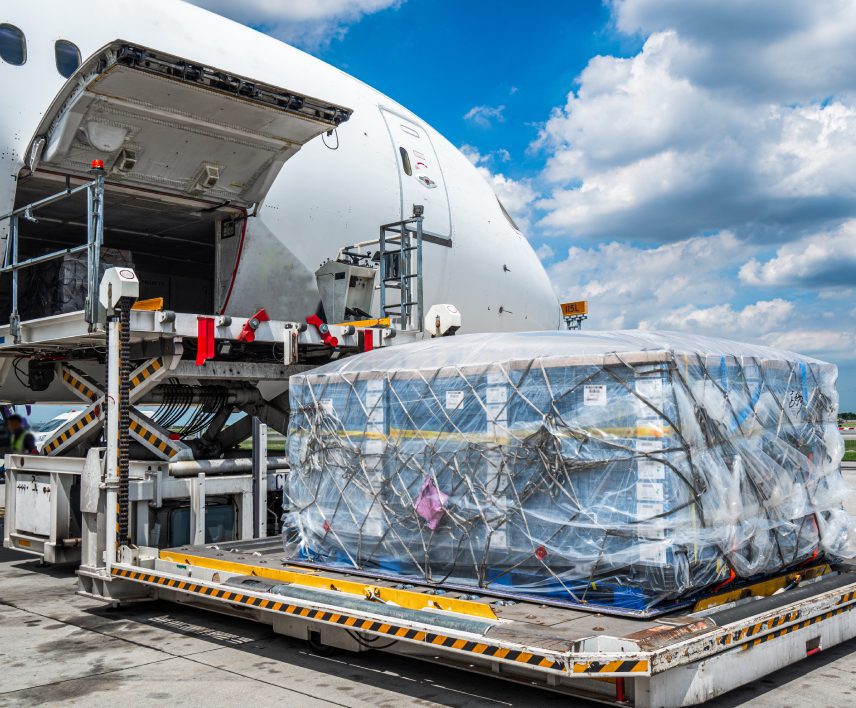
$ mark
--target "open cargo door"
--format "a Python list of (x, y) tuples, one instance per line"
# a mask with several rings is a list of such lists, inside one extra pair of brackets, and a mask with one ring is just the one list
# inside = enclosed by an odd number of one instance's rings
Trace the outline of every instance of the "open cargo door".
[(64, 86), (45, 115), (28, 151), (29, 168), (84, 176), (95, 158), (103, 161), (109, 182), (178, 196), (208, 199), (248, 209), (261, 202), (283, 165), (307, 141), (349, 119), (349, 109), (146, 48), (115, 41), (88, 59)]

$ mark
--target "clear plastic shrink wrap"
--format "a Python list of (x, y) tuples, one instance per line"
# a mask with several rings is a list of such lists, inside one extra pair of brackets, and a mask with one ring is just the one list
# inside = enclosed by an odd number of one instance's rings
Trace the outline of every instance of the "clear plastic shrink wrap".
[(851, 555), (852, 522), (841, 507), (847, 489), (839, 471), (843, 445), (837, 426), (836, 367), (785, 351), (711, 338), (638, 331), (613, 332), (549, 332), (458, 336), (377, 350), (291, 377), (290, 470), (286, 485), (284, 541), (288, 552), (319, 563), (560, 602), (639, 612), (827, 556)]

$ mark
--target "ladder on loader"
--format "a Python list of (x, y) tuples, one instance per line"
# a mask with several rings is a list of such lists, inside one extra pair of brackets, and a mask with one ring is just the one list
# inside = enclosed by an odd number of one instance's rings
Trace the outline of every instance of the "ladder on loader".
[[(382, 317), (390, 317), (403, 331), (421, 331), (423, 327), (424, 308), (423, 303), (422, 256), (423, 236), (422, 230), (423, 216), (423, 206), (414, 204), (414, 214), (411, 218), (381, 226), (378, 243), (380, 247), (380, 308)], [(398, 291), (398, 296), (390, 302), (391, 291)]]

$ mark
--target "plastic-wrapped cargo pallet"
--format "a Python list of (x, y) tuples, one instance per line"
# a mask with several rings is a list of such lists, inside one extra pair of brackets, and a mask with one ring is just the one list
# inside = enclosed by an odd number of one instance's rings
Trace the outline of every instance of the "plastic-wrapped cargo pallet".
[(670, 333), (620, 332), (548, 332), (450, 337), (379, 350), (343, 360), (291, 378), (290, 471), (285, 496), (285, 546), (289, 552), (318, 563), (431, 582), (627, 612), (651, 612), (710, 589), (734, 584), (826, 556), (850, 555), (851, 522), (841, 506), (846, 489), (839, 467), (843, 444), (837, 429), (836, 367), (784, 351), (723, 340)]

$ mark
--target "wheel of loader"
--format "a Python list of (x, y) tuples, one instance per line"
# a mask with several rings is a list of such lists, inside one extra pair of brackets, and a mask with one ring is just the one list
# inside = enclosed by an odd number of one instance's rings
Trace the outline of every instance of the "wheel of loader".
[(323, 657), (328, 657), (336, 654), (339, 650), (336, 648), (325, 644), (320, 641), (320, 632), (310, 631), (307, 643), (313, 653)]

